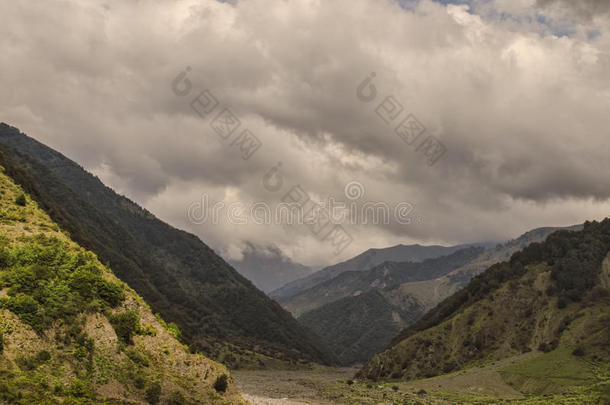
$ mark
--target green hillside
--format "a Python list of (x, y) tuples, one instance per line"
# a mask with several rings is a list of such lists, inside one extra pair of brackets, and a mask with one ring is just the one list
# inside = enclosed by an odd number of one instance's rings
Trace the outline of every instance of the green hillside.
[(221, 382), (228, 373), (225, 367), (200, 355), (193, 354), (177, 340), (179, 329), (156, 316), (136, 293), (113, 275), (109, 268), (101, 264), (95, 255), (74, 243), (4, 172), (0, 166), (0, 294), (0, 403), (11, 404), (133, 404), (160, 403), (183, 404), (233, 404), (244, 403), (237, 393), (229, 377), (226, 388)]
[(171, 227), (128, 199), (115, 193), (98, 179), (64, 156), (4, 124), (0, 124), (0, 162), (6, 169), (7, 174), (23, 187), (76, 242), (96, 253), (104, 263), (110, 264), (117, 276), (140, 294), (154, 310), (180, 326), (184, 341), (213, 358), (233, 367), (260, 366), (273, 359), (291, 363), (332, 362), (332, 357), (321, 346), (314, 335), (302, 328), (292, 316), (255, 287), (195, 236)]
[(469, 247), (441, 257), (425, 260), (421, 263), (405, 262), (401, 263), (387, 262), (367, 271), (346, 272), (299, 295), (300, 299), (306, 298), (314, 309), (305, 313), (298, 318), (299, 322), (316, 333), (338, 358), (342, 365), (361, 364), (386, 347), (401, 329), (415, 322), (424, 312), (424, 306), (410, 294), (395, 298), (394, 292), (401, 284), (421, 280), (434, 279), (464, 265), (482, 253), (483, 248)]
[[(608, 277), (610, 273), (610, 218), (600, 222), (587, 222), (582, 231), (558, 231), (551, 235), (542, 243), (534, 243), (512, 256), (510, 260), (493, 266), (472, 280), (468, 286), (444, 301), (409, 328), (405, 329), (388, 349), (371, 359), (357, 375), (362, 378), (385, 378), (407, 380), (430, 377), (478, 366), (527, 352), (550, 353), (528, 363), (519, 364), (501, 371), (504, 379), (522, 391), (538, 393), (553, 392), (564, 389), (568, 379), (571, 385), (588, 384), (606, 381), (604, 372), (610, 361), (610, 299)], [(566, 366), (557, 367), (557, 360)]]
[(373, 289), (382, 289), (404, 283), (434, 279), (444, 275), (460, 267), (476, 258), (484, 249), (480, 247), (469, 247), (441, 257), (427, 259), (421, 262), (385, 262), (366, 271), (346, 271), (331, 279), (316, 285), (294, 296), (282, 305), (297, 317), (305, 313), (337, 300)]
[(372, 290), (354, 297), (348, 297), (323, 306), (307, 313), (299, 318), (299, 322), (316, 332), (327, 344), (338, 358), (341, 364), (348, 365), (365, 362), (378, 352), (384, 349), (405, 324), (409, 324), (416, 320), (422, 314), (422, 310), (417, 301), (412, 300), (410, 306), (405, 305), (405, 309), (390, 305), (379, 290)]

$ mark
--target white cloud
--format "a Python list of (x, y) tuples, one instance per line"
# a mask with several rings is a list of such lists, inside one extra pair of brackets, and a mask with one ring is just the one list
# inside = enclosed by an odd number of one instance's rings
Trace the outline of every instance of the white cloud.
[[(265, 2), (261, 0), (243, 0), (234, 4), (213, 1), (173, 0), (127, 2), (77, 1), (20, 2), (0, 0), (0, 13), (5, 17), (0, 30), (0, 82), (6, 93), (0, 104), (0, 118), (84, 164), (111, 185), (177, 226), (187, 228), (219, 250), (231, 253), (244, 240), (281, 247), (294, 259), (316, 264), (337, 260), (328, 244), (317, 241), (305, 227), (205, 225), (196, 226), (185, 221), (186, 208), (205, 192), (217, 199), (277, 202), (290, 186), (298, 184), (316, 197), (341, 196), (345, 184), (355, 179), (365, 185), (368, 200), (413, 203), (422, 221), (410, 225), (348, 226), (355, 242), (342, 254), (344, 258), (372, 246), (414, 242), (459, 242), (507, 238), (538, 225), (565, 225), (607, 215), (610, 192), (607, 117), (610, 89), (610, 42), (605, 31), (609, 20), (605, 7), (571, 9), (562, 1), (473, 1), (470, 9), (423, 0), (405, 9), (392, 1), (353, 0)], [(207, 88), (263, 141), (263, 147), (248, 161), (242, 160), (237, 149), (219, 141), (206, 120), (200, 118), (189, 108), (190, 97), (177, 97), (171, 90), (171, 80), (188, 65), (195, 90)], [(430, 168), (422, 155), (403, 142), (374, 114), (375, 105), (390, 93), (448, 147), (447, 156)], [(377, 102), (365, 105), (356, 98), (356, 87), (371, 71), (376, 73)], [(265, 172), (281, 161), (285, 183), (284, 190), (272, 194), (260, 185)], [(573, 28), (574, 36), (557, 36), (556, 26)], [(597, 28), (602, 35), (590, 41), (587, 32)]]

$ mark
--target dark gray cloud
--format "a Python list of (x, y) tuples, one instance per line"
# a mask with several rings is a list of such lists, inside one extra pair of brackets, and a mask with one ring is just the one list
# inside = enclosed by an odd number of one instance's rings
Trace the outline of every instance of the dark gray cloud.
[[(230, 255), (246, 241), (277, 246), (298, 263), (322, 264), (339, 259), (304, 226), (212, 224), (197, 225), (186, 220), (186, 208), (205, 193), (212, 201), (276, 204), (292, 186), (299, 185), (319, 201), (331, 196), (345, 200), (343, 189), (351, 180), (363, 183), (366, 200), (384, 202), (392, 206), (404, 201), (416, 206), (412, 224), (347, 225), (354, 241), (343, 257), (371, 248), (403, 243), (450, 243), (509, 238), (538, 225), (568, 225), (610, 213), (610, 170), (607, 110), (610, 106), (610, 41), (603, 27), (608, 27), (608, 3), (529, 0), (473, 1), (473, 10), (422, 0), (407, 11), (396, 3), (365, 0), (322, 2), (311, 0), (222, 2), (193, 0), (114, 3), (109, 7), (100, 1), (84, 3), (66, 0), (35, 3), (0, 2), (0, 13), (6, 17), (0, 29), (0, 82), (5, 92), (0, 104), (0, 118), (77, 160), (111, 185), (173, 224), (196, 233), (215, 248)], [(189, 108), (190, 98), (207, 87), (224, 107), (230, 107), (245, 126), (259, 137), (264, 145), (250, 160), (243, 160), (236, 148), (220, 141), (208, 123)], [(423, 155), (401, 140), (375, 113), (376, 106), (390, 94), (405, 108), (401, 117), (413, 113), (448, 149), (446, 156), (430, 168)], [(553, 21), (575, 16), (581, 20), (569, 23), (575, 35), (558, 37), (536, 18), (541, 13)], [(193, 94), (177, 97), (171, 90), (172, 80), (189, 65)], [(262, 177), (279, 162), (285, 182), (281, 191), (271, 192), (262, 187)], [(373, 71), (377, 100), (365, 104), (356, 97), (356, 87)], [(504, 13), (517, 16), (509, 21), (488, 17)], [(588, 41), (588, 30), (599, 29), (596, 41)]]
[(590, 20), (597, 16), (604, 16), (610, 13), (610, 3), (606, 0), (580, 0), (576, 1), (572, 0), (536, 0), (536, 6), (543, 8), (547, 8), (556, 7), (567, 11), (575, 17)]

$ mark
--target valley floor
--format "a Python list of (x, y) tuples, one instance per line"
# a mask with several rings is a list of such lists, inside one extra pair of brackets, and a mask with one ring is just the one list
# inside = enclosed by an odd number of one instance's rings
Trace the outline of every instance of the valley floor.
[(526, 396), (517, 391), (505, 382), (500, 375), (500, 369), (538, 357), (540, 353), (528, 353), (479, 368), (475, 368), (435, 378), (406, 382), (376, 382), (358, 381), (351, 383), (356, 370), (352, 368), (317, 368), (313, 370), (291, 371), (267, 370), (247, 371), (243, 370), (233, 371), (232, 374), (243, 397), (255, 405), (336, 405), (439, 404), (493, 404), (498, 402), (514, 404), (578, 404), (587, 403), (596, 404), (605, 402), (582, 402), (584, 397), (570, 394), (531, 396)]
[(243, 396), (254, 405), (305, 405), (356, 404), (365, 405), (414, 403), (429, 404), (449, 404), (464, 396), (476, 398), (491, 396), (512, 399), (521, 398), (521, 394), (503, 382), (497, 370), (509, 363), (505, 362), (471, 372), (412, 382), (385, 383), (359, 382), (349, 384), (357, 370), (350, 368), (333, 368), (299, 371), (233, 371), (232, 373)]

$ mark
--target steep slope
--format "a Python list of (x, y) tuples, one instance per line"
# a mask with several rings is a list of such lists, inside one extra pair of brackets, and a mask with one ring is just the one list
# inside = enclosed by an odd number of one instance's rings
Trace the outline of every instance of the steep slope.
[[(534, 242), (541, 242), (550, 234), (560, 229), (571, 230), (581, 230), (582, 225), (564, 228), (552, 227), (538, 228), (527, 232), (515, 239), (489, 248), (456, 269), (443, 265), (442, 261), (430, 261), (446, 271), (437, 272), (429, 271), (430, 279), (419, 281), (407, 278), (391, 280), (392, 272), (388, 272), (387, 277), (374, 278), (370, 285), (377, 285), (379, 295), (375, 301), (366, 296), (352, 296), (328, 303), (299, 317), (299, 322), (317, 333), (339, 358), (342, 363), (347, 365), (361, 362), (368, 359), (365, 355), (372, 355), (383, 350), (400, 330), (410, 325), (443, 300), (462, 288), (473, 277), (492, 265), (510, 258), (512, 254)], [(351, 290), (347, 288), (353, 279), (360, 280), (365, 273), (376, 273), (374, 268), (368, 272), (358, 273), (346, 272), (329, 282), (338, 281), (332, 288), (325, 288), (325, 282), (303, 294), (311, 295), (302, 301), (309, 305), (314, 302), (316, 289), (320, 288), (319, 295), (328, 300), (340, 293), (344, 296), (367, 290), (365, 283), (354, 283)], [(362, 348), (359, 340), (361, 336), (366, 342), (367, 348)], [(390, 268), (393, 264), (383, 264), (379, 269)], [(358, 331), (351, 334), (344, 333), (346, 329)], [(344, 327), (347, 322), (354, 323), (353, 327)], [(375, 319), (371, 314), (376, 314), (380, 319)], [(380, 306), (372, 309), (373, 303)], [(352, 347), (353, 342), (358, 343)]]
[(475, 276), (481, 273), (494, 264), (510, 259), (511, 255), (534, 242), (542, 242), (552, 233), (558, 230), (582, 230), (582, 224), (566, 227), (549, 227), (537, 228), (527, 232), (514, 239), (487, 249), (469, 263), (439, 278), (424, 281), (404, 283), (386, 294), (390, 302), (401, 299), (406, 296), (410, 296), (418, 300), (424, 307), (424, 312), (430, 310), (443, 300), (462, 288)]
[(288, 301), (292, 297), (323, 282), (328, 281), (346, 271), (365, 271), (370, 269), (387, 261), (400, 262), (420, 262), (426, 259), (438, 257), (450, 254), (467, 246), (463, 245), (448, 247), (436, 245), (427, 246), (415, 245), (397, 245), (392, 247), (379, 249), (370, 249), (348, 260), (325, 268), (311, 275), (298, 280), (293, 281), (278, 289), (271, 292), (269, 295), (282, 304)]
[(470, 247), (446, 256), (425, 260), (420, 263), (398, 263), (388, 262), (364, 272), (345, 272), (329, 281), (304, 292), (303, 303), (315, 304), (327, 302), (301, 315), (298, 319), (300, 323), (314, 331), (333, 352), (344, 366), (361, 363), (385, 348), (401, 329), (413, 323), (424, 313), (424, 307), (414, 298), (408, 295), (398, 298), (393, 297), (393, 292), (400, 284), (410, 281), (434, 278), (452, 271), (475, 258), (482, 252), (483, 248)]
[(314, 272), (311, 268), (293, 261), (275, 246), (258, 246), (252, 243), (247, 243), (242, 252), (243, 257), (239, 260), (229, 260), (229, 262), (238, 272), (251, 281), (258, 288), (267, 293), (280, 287), (290, 282), (308, 276)]
[(299, 322), (317, 333), (329, 347), (339, 360), (341, 364), (346, 366), (364, 363), (374, 355), (384, 349), (402, 328), (416, 321), (423, 313), (423, 309), (417, 300), (408, 297), (398, 306), (392, 305), (385, 297), (383, 291), (375, 290), (370, 290), (359, 295), (347, 297), (323, 306), (306, 313), (299, 318)]
[(96, 253), (103, 262), (110, 264), (117, 275), (147, 300), (154, 311), (179, 325), (186, 341), (205, 353), (230, 365), (251, 361), (252, 351), (288, 361), (307, 361), (328, 362), (328, 357), (318, 346), (313, 335), (306, 331), (284, 310), (237, 272), (195, 236), (171, 227), (126, 198), (118, 195), (78, 165), (64, 156), (4, 124), (0, 124), (0, 162), (14, 180), (25, 188), (63, 229), (67, 230), (78, 243)]
[(113, 275), (109, 268), (101, 264), (95, 255), (72, 242), (47, 215), (4, 174), (4, 169), (0, 167), (0, 292), (0, 404), (94, 404), (105, 403), (154, 404), (160, 402), (178, 404), (245, 404), (236, 391), (230, 378), (226, 387), (221, 383), (228, 373), (225, 367), (198, 354), (192, 354), (176, 338), (179, 329), (156, 316), (135, 292)]
[(434, 376), (485, 362), (489, 362), (534, 350), (572, 353), (594, 363), (608, 364), (610, 360), (610, 298), (608, 288), (608, 252), (610, 248), (610, 218), (600, 222), (586, 222), (582, 231), (559, 231), (552, 234), (542, 243), (534, 243), (512, 255), (509, 261), (494, 265), (476, 277), (464, 288), (441, 303), (412, 326), (403, 331), (386, 351), (377, 355), (365, 365), (357, 376), (365, 378), (392, 378), (409, 379)]
[(367, 271), (346, 271), (327, 281), (319, 284), (294, 296), (284, 304), (285, 308), (298, 317), (305, 313), (342, 298), (359, 294), (372, 289), (380, 289), (405, 283), (433, 279), (446, 274), (469, 262), (483, 252), (483, 247), (473, 247), (459, 250), (449, 255), (431, 259), (427, 259), (420, 263), (416, 262), (385, 262)]

